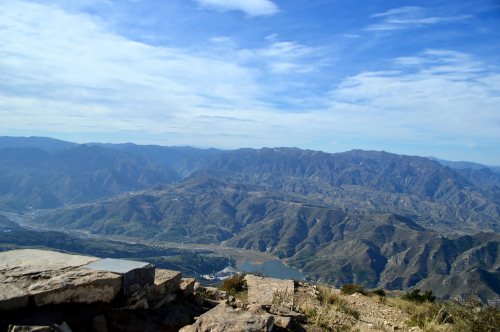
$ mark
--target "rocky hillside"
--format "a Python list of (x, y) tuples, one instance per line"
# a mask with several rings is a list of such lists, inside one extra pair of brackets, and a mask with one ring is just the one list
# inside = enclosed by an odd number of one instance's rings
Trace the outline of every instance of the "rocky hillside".
[(47, 149), (45, 142), (34, 141), (33, 146), (13, 146), (12, 140), (2, 145), (0, 167), (0, 206), (19, 211), (31, 207), (59, 207), (49, 213), (42, 213), (33, 222), (45, 228), (77, 230), (103, 235), (123, 236), (157, 242), (165, 241), (199, 243), (214, 243), (268, 252), (303, 270), (310, 278), (338, 285), (350, 282), (360, 283), (366, 286), (399, 289), (424, 286), (442, 297), (465, 296), (475, 291), (484, 299), (495, 299), (500, 293), (498, 287), (500, 283), (498, 250), (500, 225), (500, 176), (487, 168), (451, 168), (426, 158), (392, 154), (384, 152), (355, 150), (336, 154), (292, 148), (241, 149), (232, 151), (204, 150), (192, 148), (105, 144), (77, 145), (54, 143), (57, 148)]
[(410, 218), (395, 214), (344, 209), (326, 204), (302, 195), (265, 190), (258, 186), (224, 181), (212, 175), (192, 178), (169, 188), (71, 208), (61, 209), (37, 219), (38, 223), (52, 227), (85, 230), (101, 234), (141, 237), (155, 241), (177, 241), (199, 243), (223, 243), (230, 246), (269, 252), (302, 269), (310, 278), (338, 285), (346, 283), (360, 283), (368, 287), (383, 287), (389, 289), (405, 289), (411, 287), (424, 287), (443, 297), (463, 297), (474, 292), (484, 299), (493, 299), (498, 297), (500, 259), (497, 253), (500, 242), (499, 233), (480, 233), (473, 235), (461, 235), (446, 236), (432, 229), (426, 229)]
[(500, 323), (500, 312), (493, 307), (472, 303), (436, 303), (431, 293), (416, 290), (401, 297), (380, 289), (370, 292), (357, 285), (345, 285), (340, 289), (289, 280), (282, 280), (252, 275), (234, 275), (224, 280), (218, 288), (203, 286), (189, 278), (183, 278), (179, 271), (159, 269), (145, 262), (71, 255), (51, 251), (33, 250), (14, 250), (0, 253), (0, 330), (12, 332), (17, 331), (146, 331), (219, 332), (226, 331), (407, 331), (454, 331), (469, 332), (494, 331)]
[(65, 150), (54, 152), (48, 152), (31, 147), (5, 148), (0, 150), (0, 208), (9, 210), (22, 211), (30, 208), (39, 209), (59, 207), (68, 204), (92, 201), (104, 197), (108, 197), (130, 191), (142, 189), (163, 183), (170, 183), (178, 178), (177, 174), (168, 168), (134, 155), (93, 146), (80, 145)]

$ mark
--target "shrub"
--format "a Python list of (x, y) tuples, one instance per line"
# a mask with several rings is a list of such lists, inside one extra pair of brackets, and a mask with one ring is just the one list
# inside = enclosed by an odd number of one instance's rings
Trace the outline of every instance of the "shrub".
[(385, 291), (382, 289), (378, 289), (374, 290), (370, 293), (376, 295), (383, 297), (387, 296), (386, 295)]
[(411, 292), (407, 292), (403, 297), (403, 299), (415, 302), (421, 303), (428, 302), (432, 303), (435, 301), (436, 297), (432, 295), (432, 291), (426, 291), (422, 294), (420, 294), (420, 289), (415, 289)]
[(500, 310), (492, 306), (483, 305), (480, 301), (474, 299), (470, 299), (464, 303), (460, 304), (457, 303), (451, 306), (450, 313), (453, 319), (454, 326), (454, 330), (459, 332), (466, 331), (489, 332), (498, 331), (500, 324)]
[(365, 295), (366, 295), (366, 293), (363, 287), (364, 286), (362, 286), (358, 284), (346, 284), (342, 286), (341, 291), (343, 294), (350, 295), (355, 293), (359, 293)]
[(319, 286), (318, 288), (319, 294), (319, 298), (322, 305), (327, 306), (331, 306), (336, 309), (342, 312), (355, 318), (359, 320), (360, 314), (356, 309), (351, 307), (347, 301), (337, 294), (332, 291), (330, 287), (324, 286)]
[(418, 326), (425, 332), (433, 332), (437, 331), (444, 332), (489, 332), (498, 331), (498, 326), (500, 326), (500, 310), (492, 306), (484, 305), (476, 299), (470, 299), (464, 303), (448, 301), (442, 303), (422, 302), (418, 302), (396, 298), (388, 298), (388, 302), (392, 305), (410, 314), (410, 318), (408, 322), (408, 326)]
[(238, 293), (242, 292), (246, 290), (246, 285), (245, 274), (236, 274), (232, 276), (227, 278), (222, 281), (219, 287), (220, 290), (225, 291), (230, 295), (234, 295)]
[(292, 308), (294, 303), (294, 298), (295, 296), (293, 290), (289, 291), (287, 290), (283, 290), (285, 291), (275, 291), (273, 294), (272, 304), (274, 304), (285, 307), (290, 308)]

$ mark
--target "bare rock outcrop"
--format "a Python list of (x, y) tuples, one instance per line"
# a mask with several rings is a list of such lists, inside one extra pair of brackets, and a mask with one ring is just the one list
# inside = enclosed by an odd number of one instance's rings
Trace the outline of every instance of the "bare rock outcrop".
[[(84, 331), (91, 330), (100, 331), (128, 329), (135, 331), (137, 326), (144, 326), (144, 331), (161, 329), (176, 330), (192, 321), (193, 317), (207, 311), (195, 306), (193, 298), (190, 304), (187, 294), (193, 292), (194, 280), (186, 280), (183, 293), (180, 289), (182, 275), (179, 271), (156, 269), (149, 263), (118, 259), (107, 259), (67, 254), (51, 251), (29, 249), (0, 252), (0, 330), (25, 331), (47, 330), (54, 331)], [(178, 296), (183, 297), (185, 301), (171, 306)], [(169, 317), (177, 317), (173, 322), (165, 321)], [(64, 320), (66, 325), (61, 325)]]
[(82, 266), (100, 259), (92, 257), (72, 255), (49, 251), (27, 249), (9, 251), (0, 253), (0, 310), (6, 310), (20, 308), (28, 305), (28, 299), (32, 298), (36, 306), (70, 302), (82, 303), (101, 302), (109, 302), (115, 298), (120, 291), (122, 282), (119, 274), (103, 271), (98, 271), (85, 268)]
[(284, 280), (257, 276), (248, 274), (245, 278), (247, 283), (248, 293), (248, 302), (251, 303), (272, 304), (276, 297), (280, 297), (280, 302), (291, 307), (293, 304), (293, 296), (295, 287), (293, 280)]
[(187, 326), (181, 329), (180, 332), (235, 332), (247, 331), (248, 332), (261, 332), (271, 331), (274, 324), (274, 318), (272, 315), (265, 313), (254, 313), (247, 311), (235, 309), (228, 304), (222, 303), (211, 310), (200, 316), (198, 320), (192, 325)]

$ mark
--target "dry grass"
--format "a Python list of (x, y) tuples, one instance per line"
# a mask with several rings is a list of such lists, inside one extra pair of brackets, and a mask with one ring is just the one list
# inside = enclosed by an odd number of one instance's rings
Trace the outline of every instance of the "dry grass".
[[(352, 327), (361, 314), (349, 305), (347, 301), (343, 299), (337, 294), (335, 294), (328, 286), (317, 286), (317, 294), (314, 295), (306, 293), (295, 293), (293, 300), (293, 310), (305, 314), (308, 318), (308, 323), (321, 327), (328, 331), (337, 331), (341, 332), (352, 331)], [(288, 302), (289, 298), (283, 298), (278, 294), (275, 299)]]
[(470, 301), (464, 304), (461, 304), (449, 301), (444, 303), (417, 303), (400, 298), (389, 298), (386, 302), (390, 305), (398, 308), (408, 313), (411, 317), (408, 323), (411, 326), (418, 326), (425, 332), (494, 332), (500, 330), (500, 311), (495, 308), (481, 305), (478, 301)]
[(220, 285), (219, 289), (227, 292), (227, 294), (235, 296), (236, 295), (245, 291), (247, 286), (246, 284), (245, 275), (243, 274), (236, 274), (232, 276), (223, 280)]
[(275, 291), (273, 294), (273, 298), (272, 303), (278, 305), (292, 309), (294, 308), (295, 298), (295, 294), (291, 291)]
[(324, 286), (320, 286), (318, 289), (320, 296), (320, 301), (325, 305), (332, 305), (338, 308), (342, 312), (355, 318), (355, 319), (359, 319), (360, 315), (359, 311), (351, 307), (348, 302), (337, 294), (333, 292), (331, 288)]
[(367, 294), (363, 287), (364, 286), (362, 286), (358, 284), (344, 284), (341, 289), (341, 291), (343, 294), (350, 295), (356, 293), (361, 293), (359, 294), (365, 295)]

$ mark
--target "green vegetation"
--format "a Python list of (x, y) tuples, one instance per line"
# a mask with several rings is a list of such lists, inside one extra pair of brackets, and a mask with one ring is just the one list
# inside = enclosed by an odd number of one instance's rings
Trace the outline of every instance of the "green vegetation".
[(40, 231), (28, 230), (0, 219), (0, 229), (9, 229), (9, 232), (0, 231), (0, 251), (19, 249), (33, 248), (55, 250), (63, 252), (81, 254), (99, 257), (119, 258), (146, 261), (155, 265), (156, 267), (181, 271), (185, 276), (193, 276), (221, 270), (230, 263), (226, 257), (219, 256), (208, 250), (200, 250), (196, 251), (178, 248), (166, 248), (158, 246), (151, 246), (100, 239), (90, 238), (83, 239), (60, 232), (50, 231)]
[(377, 295), (383, 297), (387, 296), (386, 295), (385, 290), (383, 289), (377, 289), (372, 291), (368, 294)]
[[(360, 312), (354, 308), (344, 299), (340, 295), (335, 293), (329, 286), (317, 286), (317, 296), (306, 292), (296, 292), (293, 296), (293, 302), (292, 309), (307, 316), (308, 323), (318, 326), (328, 331), (351, 331), (355, 321), (360, 318)], [(273, 303), (289, 307), (292, 302), (289, 293), (285, 294), (274, 293)]]
[(494, 307), (484, 305), (477, 300), (470, 300), (464, 303), (449, 301), (441, 303), (437, 303), (426, 301), (422, 302), (404, 299), (404, 298), (388, 298), (386, 303), (402, 310), (410, 315), (409, 326), (418, 326), (425, 332), (432, 332), (436, 331), (445, 332), (497, 332), (500, 325), (500, 311)]
[(341, 291), (343, 294), (350, 295), (355, 293), (359, 293), (363, 295), (365, 295), (367, 294), (363, 287), (364, 286), (362, 286), (358, 284), (346, 284), (342, 286)]
[(347, 301), (342, 298), (337, 294), (333, 292), (331, 288), (326, 286), (318, 286), (319, 295), (319, 299), (323, 305), (332, 305), (342, 312), (351, 316), (355, 318), (355, 319), (359, 319), (360, 315), (359, 311), (358, 311), (350, 306)]
[(433, 303), (435, 301), (436, 297), (432, 295), (432, 291), (426, 291), (422, 294), (420, 294), (420, 289), (417, 288), (410, 292), (407, 292), (403, 297), (403, 299), (419, 303), (429, 302)]
[(236, 274), (232, 276), (227, 278), (222, 281), (219, 287), (220, 290), (227, 292), (227, 294), (235, 296), (239, 293), (246, 291), (246, 287), (247, 287), (245, 278), (245, 274)]
[[(440, 295), (451, 298), (479, 294), (483, 300), (497, 298), (500, 279), (497, 269), (500, 242), (498, 205), (499, 198), (494, 189), (500, 187), (500, 176), (483, 171), (456, 171), (424, 158), (397, 155), (381, 152), (359, 150), (335, 154), (289, 148), (223, 151), (204, 149), (125, 145), (78, 145), (63, 142), (32, 139), (31, 149), (22, 148), (26, 143), (0, 139), (0, 210), (23, 211), (22, 220), (52, 229), (78, 230), (103, 235), (124, 236), (154, 243), (165, 241), (193, 243), (222, 243), (228, 246), (266, 251), (286, 260), (289, 265), (304, 271), (311, 280), (320, 280), (332, 284), (360, 283), (367, 288), (389, 285), (401, 287), (418, 283)], [(153, 254), (138, 255), (117, 250), (113, 253), (105, 245), (94, 255), (130, 258), (147, 258), (173, 269), (189, 271), (193, 265), (210, 273), (224, 260), (205, 257), (198, 259), (195, 254), (169, 255)], [(73, 241), (69, 247), (62, 241), (57, 246), (45, 244), (34, 239), (30, 245), (91, 254)], [(407, 252), (404, 258), (408, 268), (402, 268), (397, 254)], [(464, 254), (468, 257), (467, 268), (448, 269), (462, 264)], [(5, 237), (16, 237), (12, 228), (6, 228)], [(37, 211), (49, 207), (61, 207), (52, 211)], [(13, 243), (1, 241), (5, 248)]]

